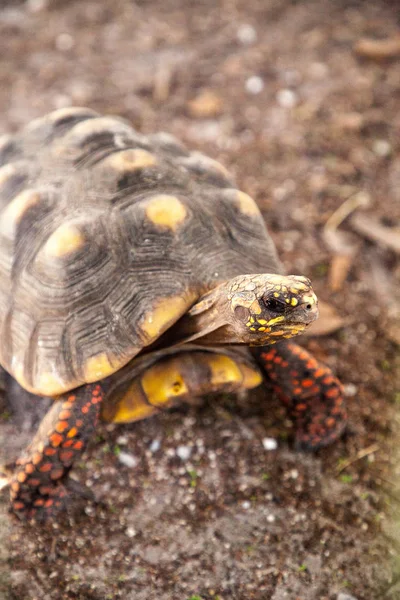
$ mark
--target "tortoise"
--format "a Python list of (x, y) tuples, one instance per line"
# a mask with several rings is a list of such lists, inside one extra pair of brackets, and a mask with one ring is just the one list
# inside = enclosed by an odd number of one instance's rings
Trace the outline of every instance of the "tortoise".
[(114, 423), (133, 422), (183, 401), (223, 390), (253, 389), (267, 377), (286, 405), (295, 425), (297, 446), (315, 449), (334, 441), (343, 431), (346, 415), (341, 385), (331, 371), (290, 340), (305, 330), (318, 316), (317, 298), (306, 276), (284, 276), (273, 242), (254, 199), (237, 189), (231, 175), (221, 164), (197, 152), (190, 152), (170, 134), (141, 135), (121, 118), (100, 115), (91, 109), (73, 107), (55, 111), (28, 124), (21, 132), (0, 139), (0, 367), (31, 393), (54, 399), (31, 444), (17, 461), (11, 482), (11, 511), (22, 519), (48, 519), (66, 505), (69, 487), (68, 475), (75, 460), (82, 454), (99, 418)]

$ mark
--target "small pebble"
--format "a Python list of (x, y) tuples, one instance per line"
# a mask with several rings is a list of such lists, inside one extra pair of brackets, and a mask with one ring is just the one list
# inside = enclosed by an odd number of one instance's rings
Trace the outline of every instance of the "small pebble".
[(357, 600), (357, 598), (349, 594), (345, 593), (339, 593), (337, 597), (337, 600)]
[(271, 523), (275, 522), (276, 518), (273, 514), (269, 514), (267, 517), (267, 521)]
[(134, 468), (138, 463), (138, 459), (133, 455), (126, 452), (120, 452), (118, 456), (119, 461), (125, 466), (129, 468)]
[(265, 438), (262, 440), (262, 444), (265, 450), (269, 451), (276, 450), (278, 446), (277, 440), (273, 438)]
[(264, 83), (261, 77), (257, 76), (252, 76), (246, 80), (245, 87), (246, 91), (251, 94), (255, 95), (260, 93), (264, 88)]
[(190, 457), (192, 452), (192, 448), (188, 446), (178, 446), (176, 450), (176, 455), (183, 461), (187, 461)]
[(250, 508), (251, 504), (249, 501), (245, 501), (242, 503), (242, 507), (247, 510), (248, 509)]
[(157, 439), (156, 439), (152, 441), (149, 448), (152, 453), (154, 453), (158, 451), (160, 449), (161, 445), (161, 441)]
[(125, 436), (122, 435), (118, 437), (116, 441), (117, 445), (127, 445), (128, 443), (128, 438)]
[(353, 397), (357, 394), (358, 390), (358, 388), (355, 384), (349, 383), (344, 385), (343, 386), (344, 393), (346, 397)]
[(127, 537), (131, 538), (135, 537), (137, 532), (136, 531), (133, 527), (129, 527), (126, 529), (126, 533)]
[(382, 157), (386, 157), (390, 155), (392, 150), (391, 144), (386, 140), (383, 139), (379, 139), (374, 141), (373, 146), (373, 152), (378, 156)]
[(62, 33), (57, 36), (57, 37), (55, 42), (57, 50), (62, 51), (67, 51), (72, 49), (75, 43), (74, 39), (70, 34), (66, 33)]
[(237, 33), (237, 37), (238, 41), (244, 45), (251, 45), (257, 41), (257, 33), (255, 29), (251, 25), (247, 24), (243, 24), (238, 27)]
[(298, 98), (295, 92), (289, 89), (283, 89), (278, 91), (276, 95), (276, 99), (279, 105), (283, 108), (293, 108), (297, 103)]

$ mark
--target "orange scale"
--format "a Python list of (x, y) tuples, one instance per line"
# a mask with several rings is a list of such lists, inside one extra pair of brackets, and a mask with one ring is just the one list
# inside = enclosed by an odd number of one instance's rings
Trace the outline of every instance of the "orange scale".
[(65, 410), (61, 411), (59, 416), (60, 420), (68, 420), (70, 419), (72, 414), (70, 410)]
[(64, 473), (64, 469), (62, 468), (58, 469), (53, 470), (50, 474), (50, 478), (53, 480), (56, 480), (61, 478), (62, 477)]
[(44, 454), (44, 455), (49, 456), (54, 456), (57, 452), (57, 450), (55, 448), (49, 447), (45, 449)]
[(17, 474), (17, 481), (20, 483), (24, 483), (26, 481), (27, 477), (26, 473), (22, 472), (21, 472)]
[(330, 398), (334, 398), (338, 396), (339, 396), (340, 392), (337, 388), (333, 388), (331, 389), (330, 389), (326, 392), (326, 396)]
[(28, 463), (25, 467), (25, 472), (28, 474), (32, 474), (35, 470), (35, 468), (33, 464), (32, 463)]
[(44, 473), (47, 472), (51, 471), (53, 467), (52, 463), (44, 463), (39, 469), (39, 471)]
[(67, 428), (68, 430), (69, 425), (67, 421), (60, 421), (56, 424), (55, 429), (55, 431), (59, 433), (63, 433)]
[(25, 508), (25, 504), (22, 502), (17, 501), (13, 502), (13, 509), (17, 511), (21, 510)]
[(53, 447), (58, 447), (62, 442), (64, 438), (63, 437), (63, 436), (58, 433), (53, 433), (49, 438), (50, 442)]
[(49, 500), (45, 501), (44, 506), (46, 508), (50, 508), (53, 504), (54, 503), (53, 499), (47, 499)]
[(73, 446), (75, 450), (81, 450), (83, 448), (84, 444), (81, 440), (77, 441), (76, 441)]
[(304, 379), (302, 382), (302, 387), (307, 388), (311, 387), (314, 383), (315, 382), (311, 379)]

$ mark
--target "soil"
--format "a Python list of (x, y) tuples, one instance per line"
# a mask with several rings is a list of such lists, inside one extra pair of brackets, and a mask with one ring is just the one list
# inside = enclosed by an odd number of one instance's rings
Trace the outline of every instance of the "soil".
[[(8, 133), (53, 109), (71, 105), (84, 105), (128, 118), (143, 133), (165, 130), (231, 168), (241, 188), (258, 200), (287, 272), (309, 275), (320, 298), (328, 304), (324, 334), (301, 339), (301, 343), (332, 368), (345, 385), (351, 421), (345, 438), (314, 455), (293, 452), (287, 438), (290, 426), (278, 401), (266, 388), (238, 397), (225, 396), (205, 401), (201, 407), (183, 407), (144, 422), (123, 427), (102, 425), (73, 476), (92, 490), (97, 502), (75, 502), (58, 522), (41, 527), (15, 523), (7, 513), (7, 491), (0, 496), (0, 597), (8, 600), (111, 599), (142, 600), (328, 600), (400, 598), (399, 535), (396, 450), (399, 416), (399, 294), (400, 264), (395, 242), (400, 220), (400, 59), (398, 39), (400, 12), (396, 2), (305, 0), (156, 0), (50, 1), (4, 2), (0, 2), (0, 132)], [(12, 460), (32, 436), (37, 408), (30, 403), (21, 415), (3, 414), (0, 422), (1, 462)], [(328, 220), (343, 203), (347, 207), (363, 204), (335, 230)], [(369, 218), (366, 234), (357, 229), (353, 214), (363, 214)], [(383, 52), (368, 40), (391, 40), (390, 49)], [(390, 233), (378, 239), (374, 232), (378, 222)]]

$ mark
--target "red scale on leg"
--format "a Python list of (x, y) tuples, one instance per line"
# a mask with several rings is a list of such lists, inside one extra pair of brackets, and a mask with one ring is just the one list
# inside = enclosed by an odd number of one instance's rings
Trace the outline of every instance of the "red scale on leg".
[(12, 511), (22, 519), (35, 519), (44, 520), (52, 515), (63, 506), (67, 493), (66, 486), (68, 473), (74, 460), (81, 454), (95, 428), (99, 416), (100, 404), (103, 399), (103, 392), (100, 384), (91, 384), (78, 389), (75, 394), (70, 394), (60, 397), (54, 404), (46, 417), (48, 428), (47, 436), (39, 430), (36, 436), (23, 457), (17, 461), (17, 468), (11, 484)]
[(306, 351), (292, 342), (287, 341), (266, 350), (256, 351), (259, 362), (273, 383), (275, 392), (288, 407), (290, 417), (295, 421), (296, 434), (295, 432), (296, 445), (306, 449), (316, 449), (332, 442), (340, 436), (346, 425), (347, 416), (344, 404), (343, 390), (339, 381), (326, 366), (320, 363)]

